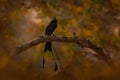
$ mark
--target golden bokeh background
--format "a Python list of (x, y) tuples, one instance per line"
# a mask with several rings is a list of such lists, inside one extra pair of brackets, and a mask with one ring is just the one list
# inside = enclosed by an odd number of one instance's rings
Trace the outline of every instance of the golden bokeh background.
[[(120, 0), (0, 0), (0, 80), (119, 80), (120, 68), (119, 69), (120, 57)], [(74, 31), (78, 37), (84, 37), (89, 39), (96, 44), (110, 51), (113, 59), (115, 63), (115, 68), (109, 66), (103, 61), (98, 59), (91, 55), (95, 52), (87, 48), (83, 49), (74, 44), (63, 43), (53, 42), (53, 53), (49, 53), (49, 52), (45, 54), (46, 60), (45, 69), (42, 68), (42, 58), (44, 47), (44, 43), (33, 47), (15, 56), (14, 59), (10, 57), (15, 54), (16, 47), (22, 44), (33, 40), (40, 36), (45, 34), (45, 30), (49, 22), (56, 16), (58, 20), (58, 26), (54, 33), (56, 35), (73, 36)], [(58, 72), (54, 72), (54, 64), (55, 60), (59, 66)], [(57, 61), (55, 54), (60, 57)]]

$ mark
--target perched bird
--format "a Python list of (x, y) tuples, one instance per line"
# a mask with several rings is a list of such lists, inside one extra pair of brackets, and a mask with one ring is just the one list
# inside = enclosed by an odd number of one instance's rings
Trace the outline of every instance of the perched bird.
[[(46, 30), (45, 35), (48, 36), (49, 36), (53, 33), (57, 26), (57, 21), (56, 16), (50, 23), (47, 27)], [(48, 51), (52, 51), (52, 46), (51, 42), (46, 42), (44, 50), (44, 52)]]
[[(57, 21), (56, 17), (54, 18), (53, 19), (47, 27), (45, 33), (46, 36), (49, 36), (53, 33), (57, 26)], [(52, 51), (52, 46), (51, 42), (46, 42), (44, 50), (44, 52), (48, 51)], [(43, 67), (44, 69), (45, 60), (43, 56)], [(57, 65), (56, 64), (56, 66), (57, 66)]]

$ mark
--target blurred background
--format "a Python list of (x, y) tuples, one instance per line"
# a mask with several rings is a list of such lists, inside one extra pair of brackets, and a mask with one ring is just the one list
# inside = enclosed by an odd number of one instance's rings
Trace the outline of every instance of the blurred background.
[[(120, 80), (119, 74), (120, 74), (119, 64), (120, 62), (120, 0), (0, 0), (0, 80)], [(73, 36), (74, 31), (78, 37), (84, 37), (89, 39), (96, 44), (110, 51), (116, 65), (116, 67), (112, 68), (103, 61), (93, 56), (95, 52), (87, 48), (83, 49), (74, 44), (69, 43), (63, 43), (53, 42), (53, 49), (54, 49), (53, 53), (49, 53), (45, 55), (46, 59), (45, 69), (42, 68), (42, 62), (44, 46), (44, 43), (33, 47), (21, 53), (14, 58), (16, 59), (11, 59), (11, 56), (15, 54), (16, 47), (20, 45), (33, 40), (45, 34), (45, 30), (49, 22), (57, 15), (58, 22), (58, 26), (54, 33), (56, 35)], [(57, 62), (58, 66), (58, 71), (54, 73), (54, 62)], [(57, 59), (56, 57), (57, 54)]]

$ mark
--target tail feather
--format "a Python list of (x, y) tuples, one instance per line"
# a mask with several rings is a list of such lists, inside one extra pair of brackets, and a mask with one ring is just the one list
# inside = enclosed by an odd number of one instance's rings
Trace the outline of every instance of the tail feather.
[(48, 51), (52, 51), (52, 46), (51, 42), (46, 42), (44, 50), (44, 52)]
[(56, 72), (58, 70), (58, 66), (55, 62), (55, 66), (54, 71)]
[(44, 69), (45, 61), (44, 56), (43, 58), (43, 67)]

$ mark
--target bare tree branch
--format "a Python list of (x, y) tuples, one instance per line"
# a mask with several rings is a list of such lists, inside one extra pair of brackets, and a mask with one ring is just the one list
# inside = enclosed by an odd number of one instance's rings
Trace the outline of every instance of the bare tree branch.
[(112, 60), (110, 54), (104, 49), (103, 49), (97, 45), (93, 43), (93, 42), (88, 39), (84, 38), (79, 38), (74, 36), (72, 37), (60, 36), (56, 36), (52, 35), (54, 36), (40, 36), (40, 37), (36, 39), (21, 45), (18, 47), (17, 48), (15, 54), (18, 54), (28, 49), (41, 43), (48, 42), (46, 41), (57, 42), (63, 42), (70, 43), (74, 43), (78, 45), (83, 48), (86, 47), (91, 49), (98, 53), (97, 55), (94, 55), (100, 59), (105, 61), (106, 63), (111, 64), (112, 62)]

